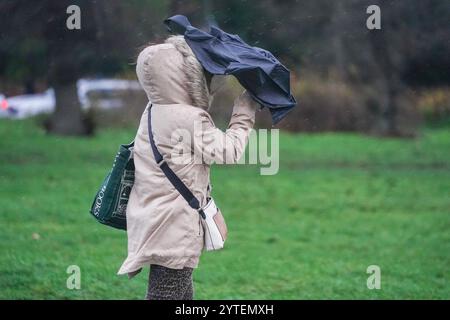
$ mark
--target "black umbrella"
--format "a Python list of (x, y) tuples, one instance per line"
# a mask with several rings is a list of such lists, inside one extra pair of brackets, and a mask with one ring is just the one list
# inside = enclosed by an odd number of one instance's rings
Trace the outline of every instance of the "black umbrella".
[(295, 98), (290, 94), (290, 79), (289, 70), (278, 61), (269, 51), (256, 47), (249, 46), (237, 35), (229, 34), (214, 26), (210, 27), (210, 33), (194, 28), (184, 15), (176, 15), (164, 21), (170, 31), (176, 33), (184, 35), (186, 41), (203, 67), (210, 73), (216, 75), (234, 75), (243, 87), (247, 89), (254, 99), (271, 111), (273, 123), (279, 122), (296, 104)]

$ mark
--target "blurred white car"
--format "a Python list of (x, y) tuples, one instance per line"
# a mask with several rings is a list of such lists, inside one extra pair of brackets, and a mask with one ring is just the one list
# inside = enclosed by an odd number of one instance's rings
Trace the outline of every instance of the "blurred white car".
[(23, 95), (10, 97), (2, 99), (2, 112), (0, 116), (10, 118), (21, 119), (38, 114), (43, 113), (51, 113), (54, 109), (55, 102), (54, 93), (53, 89), (48, 89), (43, 93), (37, 94)]
[[(92, 105), (88, 94), (94, 92), (100, 97), (96, 100), (96, 104), (99, 108), (108, 109), (122, 107), (122, 100), (117, 98), (117, 92), (127, 90), (142, 90), (138, 81), (115, 79), (81, 79), (77, 81), (78, 98), (83, 109), (89, 109)], [(55, 96), (53, 88), (50, 88), (43, 93), (14, 96), (6, 98), (4, 95), (0, 94), (0, 118), (4, 118), (21, 119), (43, 113), (50, 113), (54, 111), (55, 105)]]

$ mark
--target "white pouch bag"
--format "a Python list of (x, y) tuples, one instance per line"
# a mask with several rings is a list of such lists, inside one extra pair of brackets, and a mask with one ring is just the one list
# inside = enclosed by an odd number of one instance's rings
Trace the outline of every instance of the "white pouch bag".
[(209, 251), (223, 249), (225, 241), (227, 237), (227, 227), (224, 219), (222, 214), (220, 210), (216, 205), (213, 199), (211, 197), (204, 207), (201, 208), (205, 216), (201, 215), (201, 220), (204, 232), (204, 250)]

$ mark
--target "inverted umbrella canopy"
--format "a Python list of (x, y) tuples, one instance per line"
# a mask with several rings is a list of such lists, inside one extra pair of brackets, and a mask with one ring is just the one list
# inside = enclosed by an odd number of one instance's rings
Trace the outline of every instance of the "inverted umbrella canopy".
[(184, 15), (176, 15), (164, 21), (169, 31), (183, 35), (186, 41), (203, 67), (210, 73), (216, 75), (234, 75), (241, 84), (252, 96), (258, 102), (270, 110), (274, 124), (280, 121), (296, 104), (295, 98), (290, 94), (290, 77), (289, 70), (284, 66), (268, 51), (261, 48), (249, 46), (237, 35), (229, 34), (214, 26), (210, 27), (210, 33), (194, 28)]

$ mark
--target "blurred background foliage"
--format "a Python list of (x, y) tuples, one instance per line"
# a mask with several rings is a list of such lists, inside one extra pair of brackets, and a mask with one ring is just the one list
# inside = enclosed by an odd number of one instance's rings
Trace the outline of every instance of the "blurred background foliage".
[[(54, 87), (56, 98), (56, 111), (45, 123), (47, 130), (62, 134), (90, 134), (96, 126), (135, 125), (146, 102), (144, 94), (127, 94), (127, 110), (82, 112), (76, 99), (75, 82), (81, 77), (113, 77), (135, 79), (134, 63), (139, 50), (149, 43), (162, 42), (168, 34), (163, 25), (164, 18), (174, 14), (184, 14), (196, 25), (206, 29), (209, 23), (216, 24), (228, 32), (238, 34), (250, 44), (271, 50), (292, 72), (291, 86), (299, 105), (278, 127), (293, 131), (355, 131), (378, 135), (412, 137), (417, 135), (421, 124), (425, 121), (436, 124), (448, 123), (450, 112), (450, 45), (448, 23), (450, 19), (450, 5), (444, 0), (379, 1), (371, 0), (330, 1), (326, 0), (229, 0), (225, 1), (209, 0), (180, 1), (174, 0), (107, 0), (40, 1), (32, 5), (26, 0), (5, 0), (0, 3), (1, 18), (0, 23), (0, 92), (9, 95), (41, 91), (48, 87)], [(234, 97), (240, 92), (240, 87), (232, 80), (216, 99), (212, 113), (219, 124), (226, 125)], [(66, 9), (71, 3), (81, 7), (81, 30), (68, 31), (65, 25), (67, 17)], [(366, 29), (367, 7), (375, 3), (381, 7), (381, 30)], [(270, 120), (266, 112), (261, 112), (258, 126), (271, 126)]]

